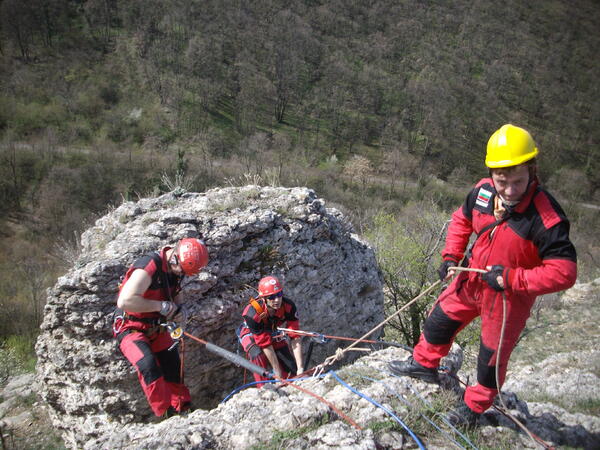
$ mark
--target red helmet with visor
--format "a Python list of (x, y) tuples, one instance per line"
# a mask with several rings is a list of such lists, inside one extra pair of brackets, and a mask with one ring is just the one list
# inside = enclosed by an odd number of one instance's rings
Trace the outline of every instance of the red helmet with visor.
[(196, 238), (185, 238), (180, 241), (177, 247), (177, 253), (178, 261), (185, 275), (196, 275), (204, 267), (208, 264), (208, 250), (202, 241)]
[(282, 292), (282, 286), (279, 280), (275, 277), (271, 276), (268, 276), (261, 279), (258, 284), (258, 291), (259, 297), (268, 297)]

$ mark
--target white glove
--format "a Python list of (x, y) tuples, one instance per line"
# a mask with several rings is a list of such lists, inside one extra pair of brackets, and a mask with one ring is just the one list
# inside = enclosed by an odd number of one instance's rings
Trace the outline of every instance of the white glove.
[(161, 304), (161, 308), (159, 312), (160, 315), (164, 316), (168, 320), (172, 319), (178, 314), (180, 310), (180, 306), (174, 303), (175, 302), (166, 301), (162, 301)]

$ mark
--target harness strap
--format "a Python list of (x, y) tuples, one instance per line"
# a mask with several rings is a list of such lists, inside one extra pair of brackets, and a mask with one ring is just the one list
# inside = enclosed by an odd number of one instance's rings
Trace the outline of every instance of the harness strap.
[(252, 297), (251, 297), (249, 302), (258, 314), (259, 318), (261, 321), (266, 323), (268, 318), (268, 312), (267, 308), (260, 304), (259, 301)]
[(489, 224), (482, 229), (476, 236), (474, 240), (467, 250), (464, 258), (459, 267), (468, 267), (472, 254), (473, 249), (475, 245), (478, 240), (484, 233), (490, 229), (495, 227), (503, 223), (508, 220), (511, 216), (508, 210), (503, 217)]
[(127, 313), (128, 312), (124, 312), (122, 316), (124, 319), (136, 322), (139, 322), (147, 324), (155, 325), (159, 325), (160, 323), (160, 318), (157, 317), (153, 318), (147, 318), (137, 317)]
[(130, 329), (126, 329), (128, 330), (125, 330), (116, 335), (116, 338), (119, 345), (120, 345), (123, 339), (128, 335), (134, 332), (138, 332), (140, 331)]
[(113, 321), (119, 319), (123, 321), (126, 320), (143, 323), (153, 325), (160, 325), (160, 317), (138, 317), (128, 313), (119, 308), (115, 308), (113, 315)]
[(132, 333), (139, 333), (143, 334), (148, 337), (151, 337), (165, 328), (157, 325), (151, 328), (142, 330), (136, 329), (127, 329), (120, 332), (115, 335), (115, 338), (120, 346), (122, 340), (128, 335)]

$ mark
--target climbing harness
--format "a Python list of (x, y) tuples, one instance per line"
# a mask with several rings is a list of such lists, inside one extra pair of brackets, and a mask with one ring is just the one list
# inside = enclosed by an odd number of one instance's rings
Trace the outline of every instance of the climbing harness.
[[(159, 324), (159, 325), (168, 331), (174, 343), (167, 349), (170, 351), (177, 347), (182, 341), (183, 334), (184, 332), (184, 328), (187, 324), (188, 320), (188, 311), (186, 305), (181, 305), (179, 311), (182, 317), (180, 323), (183, 323), (183, 325), (178, 324), (174, 321), (165, 321), (163, 317)], [(183, 365), (183, 358), (181, 358), (182, 363)]]

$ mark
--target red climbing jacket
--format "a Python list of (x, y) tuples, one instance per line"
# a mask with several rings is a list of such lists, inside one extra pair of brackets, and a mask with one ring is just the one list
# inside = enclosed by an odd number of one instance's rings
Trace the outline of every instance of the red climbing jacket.
[[(260, 300), (251, 299), (250, 303), (246, 306), (242, 314), (244, 321), (240, 334), (241, 338), (250, 332), (253, 337), (256, 345), (262, 348), (272, 345), (276, 348), (285, 345), (284, 333), (279, 332), (277, 328), (282, 327), (287, 323), (285, 327), (294, 330), (299, 330), (299, 321), (295, 304), (290, 300), (283, 296), (281, 307), (271, 316), (267, 313), (265, 304)], [(290, 338), (301, 337), (293, 333), (289, 333)]]
[[(261, 349), (272, 345), (281, 364), (284, 378), (295, 372), (295, 361), (290, 351), (285, 333), (277, 330), (278, 326), (296, 330), (300, 329), (295, 303), (283, 296), (281, 307), (270, 317), (263, 300), (251, 299), (249, 303), (244, 309), (242, 314), (244, 321), (237, 330), (238, 339), (247, 355), (248, 359), (261, 367), (268, 368), (269, 362)], [(255, 381), (263, 381), (268, 379), (254, 373)], [(292, 332), (288, 332), (287, 335), (292, 339), (302, 337)]]
[[(136, 260), (126, 273), (121, 285), (121, 289), (130, 277), (134, 270), (139, 269), (146, 271), (151, 278), (151, 283), (148, 289), (141, 295), (148, 300), (163, 301), (170, 301), (176, 297), (180, 290), (180, 286), (181, 278), (174, 274), (168, 271), (167, 260), (165, 254), (171, 247), (165, 247), (160, 254), (153, 252), (145, 255)], [(156, 325), (161, 315), (157, 312), (150, 312), (142, 313), (125, 311), (123, 315), (124, 320), (118, 324), (118, 331), (129, 329), (146, 330)]]
[[(467, 197), (463, 206), (453, 213), (442, 255), (444, 259), (459, 263), (463, 257), (472, 233), (480, 234), (467, 258), (469, 268), (485, 269), (496, 264), (504, 267), (503, 277), (507, 301), (506, 326), (500, 354), (499, 371), (500, 387), (504, 381), (509, 357), (525, 324), (537, 296), (566, 289), (574, 285), (577, 275), (576, 252), (569, 238), (569, 222), (555, 199), (533, 180), (523, 199), (499, 222), (494, 215), (494, 202), (497, 194), (491, 179), (487, 178), (480, 181)], [(476, 317), (481, 316), (481, 338), (478, 365), (477, 385), (467, 387), (464, 400), (473, 411), (480, 413), (490, 407), (497, 392), (495, 371), (499, 338), (504, 317), (502, 293), (494, 290), (475, 272), (460, 272), (441, 294), (425, 322), (423, 333), (413, 353), (414, 359), (425, 367), (437, 368), (441, 358), (447, 355), (456, 334)], [(496, 222), (496, 226), (486, 227)]]
[[(501, 265), (505, 267), (504, 277), (509, 297), (528, 303), (532, 302), (537, 296), (566, 289), (574, 284), (577, 274), (575, 249), (569, 239), (569, 223), (563, 211), (554, 198), (548, 193), (534, 179), (524, 197), (515, 207), (508, 220), (496, 227), (487, 230), (478, 238), (470, 256), (469, 267), (484, 269), (488, 266)], [(442, 253), (443, 258), (459, 262), (462, 258), (471, 234), (478, 234), (489, 224), (495, 222), (494, 211), (494, 198), (496, 192), (491, 179), (487, 178), (480, 181), (467, 198), (463, 206), (454, 213), (448, 231), (445, 248)], [(470, 277), (478, 277), (475, 273)]]

